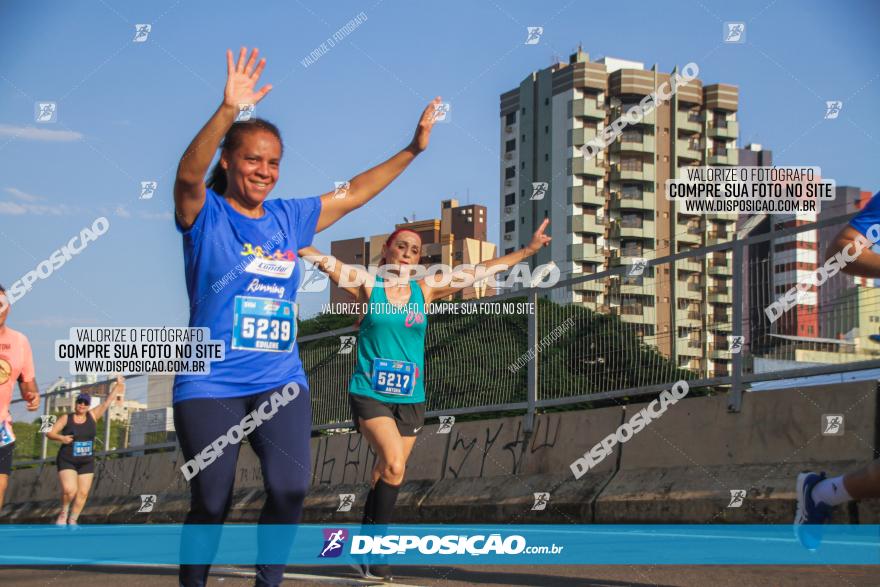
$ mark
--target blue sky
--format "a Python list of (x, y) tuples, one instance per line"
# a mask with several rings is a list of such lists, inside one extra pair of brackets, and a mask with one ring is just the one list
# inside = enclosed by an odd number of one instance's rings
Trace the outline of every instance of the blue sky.
[[(331, 240), (384, 232), (413, 213), (420, 219), (439, 216), (439, 200), (452, 197), (488, 206), (490, 238), (498, 239), (498, 96), (556, 57), (566, 59), (580, 41), (592, 58), (611, 56), (658, 64), (663, 72), (694, 60), (705, 83), (725, 82), (739, 86), (741, 143), (758, 142), (773, 150), (777, 165), (819, 165), (827, 177), (876, 192), (880, 183), (876, 154), (880, 143), (880, 65), (875, 26), (880, 12), (877, 2), (764, 1), (590, 2), (403, 1), (226, 3), (215, 1), (87, 1), (47, 4), (5, 1), (0, 11), (0, 153), (0, 282), (9, 286), (100, 215), (110, 218), (111, 230), (15, 304), (8, 323), (31, 338), (41, 387), (67, 372), (67, 365), (54, 362), (53, 343), (73, 326), (185, 325), (188, 317), (180, 239), (171, 220), (173, 174), (181, 152), (223, 98), (226, 47), (257, 46), (269, 61), (262, 80), (275, 86), (256, 113), (278, 124), (285, 140), (285, 155), (274, 197), (298, 197), (318, 194), (388, 157), (407, 144), (421, 109), (437, 94), (452, 104), (452, 122), (436, 126), (429, 149), (377, 200), (316, 237), (317, 247), (327, 250)], [(361, 11), (368, 19), (308, 68), (300, 61)], [(57, 101), (58, 123), (34, 124), (34, 101)], [(746, 43), (722, 44), (723, 21), (746, 21)], [(313, 315), (328, 298), (326, 293), (300, 296), (303, 316)], [(137, 200), (141, 180), (159, 180), (159, 191), (151, 200)], [(844, 101), (839, 119), (823, 120), (825, 99)], [(136, 23), (150, 23), (153, 29), (145, 43), (132, 43)], [(540, 44), (525, 46), (526, 26), (544, 26)]]

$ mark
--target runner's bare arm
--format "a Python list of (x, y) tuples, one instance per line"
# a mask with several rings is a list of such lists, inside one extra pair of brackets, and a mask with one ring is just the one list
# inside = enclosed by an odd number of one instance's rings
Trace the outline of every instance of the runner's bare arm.
[(67, 413), (57, 418), (55, 423), (50, 431), (46, 433), (47, 438), (51, 440), (61, 442), (65, 444), (69, 444), (68, 438), (72, 441), (72, 436), (64, 436), (60, 434), (61, 431), (67, 423)]
[(463, 288), (472, 286), (475, 281), (481, 281), (495, 274), (506, 270), (527, 258), (535, 254), (543, 247), (549, 244), (552, 238), (543, 233), (549, 223), (549, 219), (545, 219), (533, 235), (529, 245), (517, 251), (479, 264), (474, 269), (464, 268), (457, 268), (452, 271), (452, 282), (446, 285), (440, 285), (444, 280), (443, 276), (435, 274), (422, 280), (423, 288), (427, 303), (443, 298)]
[(336, 191), (326, 193), (321, 196), (321, 211), (317, 225), (316, 232), (322, 231), (350, 212), (364, 205), (377, 195), (404, 171), (417, 155), (427, 148), (435, 119), (434, 114), (436, 106), (440, 104), (440, 97), (437, 97), (425, 108), (421, 116), (410, 145), (386, 161), (352, 178), (343, 198), (337, 197)]
[(362, 267), (343, 263), (331, 255), (324, 254), (312, 246), (302, 248), (298, 252), (300, 257), (310, 262), (321, 271), (327, 274), (332, 281), (357, 299), (363, 287), (372, 288), (374, 277)]
[(855, 260), (841, 265), (841, 271), (847, 274), (871, 278), (880, 278), (880, 256), (870, 250), (871, 244), (869, 240), (852, 226), (846, 225), (831, 242), (826, 251), (826, 261), (848, 246), (853, 245), (846, 251), (850, 255), (854, 255), (856, 251), (855, 240), (862, 239), (866, 244)]
[(191, 227), (204, 205), (206, 195), (205, 178), (213, 158), (224, 136), (235, 121), (240, 104), (257, 104), (271, 89), (271, 85), (267, 85), (256, 92), (255, 87), (267, 61), (263, 58), (257, 65), (256, 60), (259, 50), (255, 48), (246, 62), (247, 48), (241, 47), (238, 62), (234, 64), (232, 51), (227, 49), (227, 79), (223, 101), (211, 118), (199, 132), (187, 148), (179, 163), (174, 185), (175, 214), (182, 228), (187, 229)]
[(27, 403), (26, 406), (28, 411), (35, 411), (40, 406), (40, 397), (38, 387), (35, 380), (24, 382), (19, 379), (19, 385), (21, 396)]
[(121, 376), (117, 376), (116, 380), (112, 385), (111, 389), (105, 401), (101, 402), (98, 406), (90, 410), (93, 417), (96, 421), (103, 417), (109, 408), (113, 403), (121, 403), (121, 398), (124, 398), (125, 388), (125, 379)]

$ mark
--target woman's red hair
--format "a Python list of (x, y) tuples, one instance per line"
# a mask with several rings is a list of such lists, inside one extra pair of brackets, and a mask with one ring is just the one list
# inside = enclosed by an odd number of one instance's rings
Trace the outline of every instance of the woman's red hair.
[[(384, 243), (386, 247), (390, 247), (398, 235), (404, 232), (410, 232), (414, 234), (418, 237), (421, 243), (421, 239), (420, 235), (411, 229), (405, 228), (399, 228), (392, 232)], [(380, 263), (380, 266), (384, 266), (386, 263), (386, 258), (383, 256)]]

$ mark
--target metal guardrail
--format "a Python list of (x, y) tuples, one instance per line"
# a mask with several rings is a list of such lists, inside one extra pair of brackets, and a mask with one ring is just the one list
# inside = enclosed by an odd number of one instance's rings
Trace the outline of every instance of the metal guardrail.
[[(846, 215), (647, 259), (645, 279), (626, 280), (629, 265), (612, 266), (603, 271), (567, 277), (548, 289), (536, 288), (511, 291), (488, 298), (459, 302), (465, 306), (508, 303), (519, 297), (534, 305), (534, 313), (523, 315), (476, 313), (431, 316), (426, 343), (427, 417), (511, 411), (525, 412), (527, 426), (538, 409), (591, 402), (633, 399), (657, 393), (684, 378), (692, 387), (725, 387), (731, 412), (739, 411), (746, 386), (751, 383), (880, 367), (880, 344), (873, 360), (858, 354), (853, 361), (755, 373), (747, 371), (746, 364), (765, 357), (755, 353), (755, 344), (763, 345), (784, 325), (777, 324), (758, 331), (750, 319), (762, 320), (763, 307), (781, 294), (770, 292), (767, 299), (750, 301), (744, 294), (744, 272), (765, 270), (770, 284), (774, 278), (771, 263), (750, 253), (750, 247), (791, 237), (800, 233), (843, 224), (854, 215)], [(347, 392), (356, 357), (355, 349), (343, 350), (339, 337), (357, 335), (355, 327), (299, 337), (300, 354), (310, 383), (314, 431), (351, 427)], [(679, 267), (676, 263), (709, 260), (698, 282), (691, 282), (693, 268)], [(605, 297), (605, 303), (575, 301), (575, 293), (593, 291)], [(174, 447), (174, 442), (112, 451), (117, 454)], [(729, 350), (727, 336), (744, 336), (742, 353)], [(709, 275), (709, 267), (732, 267), (730, 275)], [(682, 307), (673, 302), (678, 294), (692, 298)], [(613, 255), (598, 262), (620, 261)], [(15, 463), (24, 465), (42, 462), (38, 460)]]

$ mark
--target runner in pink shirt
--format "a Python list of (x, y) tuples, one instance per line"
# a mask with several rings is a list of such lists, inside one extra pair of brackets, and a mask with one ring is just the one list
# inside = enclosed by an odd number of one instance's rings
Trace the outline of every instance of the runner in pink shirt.
[(15, 441), (9, 407), (12, 400), (14, 384), (18, 381), (22, 398), (27, 401), (27, 410), (32, 411), (38, 410), (40, 399), (35, 377), (35, 373), (31, 347), (26, 336), (6, 325), (10, 305), (7, 298), (5, 289), (0, 284), (0, 511), (2, 509), (10, 472)]

